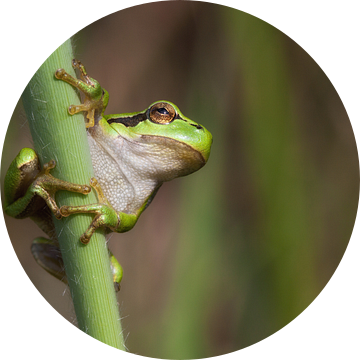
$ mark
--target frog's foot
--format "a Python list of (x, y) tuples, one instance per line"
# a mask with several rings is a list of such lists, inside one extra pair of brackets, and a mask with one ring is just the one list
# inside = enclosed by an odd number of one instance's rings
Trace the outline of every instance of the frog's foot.
[(96, 214), (92, 222), (88, 228), (80, 238), (80, 241), (84, 244), (89, 243), (91, 237), (97, 228), (102, 227), (107, 227), (114, 231), (118, 231), (120, 223), (120, 216), (116, 211), (108, 202), (101, 189), (100, 185), (95, 178), (91, 178), (90, 181), (91, 186), (95, 189), (98, 197), (98, 203), (80, 206), (63, 206), (59, 209), (62, 216), (66, 217), (72, 214), (83, 213), (91, 213)]
[[(64, 264), (60, 249), (53, 241), (42, 237), (41, 237), (34, 240), (31, 246), (31, 251), (37, 263), (44, 269), (49, 273), (66, 284), (68, 284), (67, 276), (66, 276)], [(114, 286), (115, 290), (118, 291), (120, 290), (120, 283), (123, 275), (123, 271), (121, 266), (113, 254), (109, 250), (109, 257), (111, 270), (113, 278)]]
[(72, 183), (58, 179), (54, 177), (50, 174), (50, 170), (54, 168), (56, 164), (54, 160), (52, 160), (44, 165), (43, 168), (38, 174), (30, 187), (30, 192), (31, 192), (43, 198), (50, 209), (57, 219), (61, 219), (62, 216), (58, 207), (55, 201), (55, 195), (58, 190), (63, 190), (85, 194), (87, 194), (91, 191), (91, 187), (87, 185), (81, 185)]
[(41, 237), (34, 240), (31, 246), (31, 251), (37, 263), (44, 269), (49, 273), (66, 284), (68, 283), (65, 271), (63, 260), (60, 249), (56, 246), (54, 242), (45, 238)]
[(55, 77), (66, 82), (83, 92), (85, 96), (84, 103), (80, 105), (70, 105), (68, 109), (70, 116), (83, 111), (87, 112), (86, 116), (89, 121), (85, 124), (87, 128), (95, 126), (95, 121), (100, 119), (108, 103), (108, 94), (95, 79), (91, 78), (87, 73), (84, 66), (80, 61), (73, 59), (72, 64), (73, 67), (78, 69), (80, 74), (80, 79), (76, 79), (69, 74), (63, 69), (58, 69), (55, 73)]

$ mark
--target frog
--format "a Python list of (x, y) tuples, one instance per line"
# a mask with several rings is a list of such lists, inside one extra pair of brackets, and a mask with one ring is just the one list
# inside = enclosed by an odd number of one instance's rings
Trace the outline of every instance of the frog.
[[(71, 64), (78, 74), (77, 78), (73, 77), (62, 68), (55, 70), (55, 78), (65, 82), (77, 89), (83, 94), (83, 102), (78, 105), (69, 105), (68, 112), (72, 115), (83, 112), (94, 173), (89, 185), (75, 184), (53, 177), (50, 172), (56, 165), (54, 159), (41, 166), (39, 158), (34, 150), (30, 148), (22, 149), (11, 164), (5, 176), (4, 193), (4, 210), (6, 214), (18, 219), (29, 217), (48, 235), (49, 239), (42, 237), (35, 239), (31, 246), (31, 251), (37, 263), (52, 275), (67, 283), (63, 262), (55, 232), (53, 216), (58, 219), (80, 213), (94, 213), (93, 219), (79, 239), (84, 245), (88, 244), (97, 229), (104, 228), (107, 233), (114, 232), (121, 233), (129, 231), (134, 227), (143, 211), (148, 208), (162, 184), (176, 178), (188, 175), (202, 168), (209, 159), (212, 142), (212, 135), (205, 127), (184, 116), (176, 105), (171, 102), (163, 100), (154, 102), (143, 111), (129, 113), (104, 115), (109, 99), (109, 93), (94, 79), (89, 76), (84, 66), (79, 60), (73, 59)], [(98, 203), (80, 206), (64, 205), (58, 208), (55, 197), (57, 191), (62, 190), (87, 194), (93, 189), (97, 193)], [(123, 272), (121, 265), (109, 250), (110, 263), (115, 289), (119, 290)]]

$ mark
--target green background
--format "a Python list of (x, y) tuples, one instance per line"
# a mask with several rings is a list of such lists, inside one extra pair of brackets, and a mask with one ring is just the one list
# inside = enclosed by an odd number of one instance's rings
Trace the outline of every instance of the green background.
[[(214, 142), (208, 165), (195, 174), (163, 185), (156, 198), (130, 233), (111, 235), (110, 247), (124, 268), (124, 277), (118, 299), (129, 350), (140, 355), (169, 358), (195, 358), (213, 356), (241, 349), (265, 338), (289, 323), (311, 303), (327, 283), (338, 265), (349, 241), (358, 206), (358, 156), (351, 126), (341, 100), (327, 77), (307, 53), (280, 31), (260, 20), (245, 13), (213, 4), (194, 2), (164, 2), (143, 5), (118, 12), (94, 23), (74, 36), (75, 54), (85, 64), (90, 75), (98, 80), (110, 93), (109, 113), (141, 111), (156, 100), (166, 99), (177, 104), (183, 113), (212, 131)], [(30, 220), (6, 219), (10, 236), (18, 256), (28, 275), (42, 294), (65, 318), (74, 323), (74, 313), (66, 286), (54, 279), (37, 266), (29, 251), (32, 239), (42, 233)], [(22, 146), (32, 146), (23, 109), (19, 103), (10, 125), (3, 153), (2, 174)]]

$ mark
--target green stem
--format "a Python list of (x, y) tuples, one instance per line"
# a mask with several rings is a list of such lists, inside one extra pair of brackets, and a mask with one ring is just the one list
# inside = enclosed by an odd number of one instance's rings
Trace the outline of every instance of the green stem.
[[(42, 164), (52, 159), (56, 160), (57, 166), (52, 172), (55, 177), (75, 183), (88, 184), (93, 172), (83, 115), (69, 116), (67, 110), (69, 105), (79, 103), (79, 98), (73, 88), (54, 77), (55, 70), (59, 68), (65, 68), (67, 72), (75, 76), (71, 66), (72, 52), (71, 42), (69, 39), (53, 53), (44, 63), (33, 77), (23, 93), (22, 99), (29, 122), (35, 150), (39, 156)], [(101, 341), (116, 348), (124, 350), (124, 342), (122, 334), (119, 311), (111, 275), (106, 243), (104, 234), (96, 231), (88, 245), (81, 244), (79, 238), (89, 225), (92, 218), (89, 214), (78, 214), (59, 220), (54, 219), (55, 225), (64, 262), (79, 328), (88, 334)], [(93, 190), (89, 195), (83, 195), (62, 191), (57, 194), (56, 200), (59, 206), (64, 205), (84, 205), (97, 202), (96, 196)]]

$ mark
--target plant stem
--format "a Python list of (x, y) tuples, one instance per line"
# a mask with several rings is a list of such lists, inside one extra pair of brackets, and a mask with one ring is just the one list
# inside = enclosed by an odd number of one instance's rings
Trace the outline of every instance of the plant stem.
[[(55, 78), (54, 74), (57, 68), (65, 68), (67, 72), (76, 76), (71, 66), (72, 54), (71, 40), (68, 40), (53, 53), (43, 64), (31, 80), (24, 92), (22, 98), (34, 143), (34, 147), (40, 159), (41, 165), (53, 159), (57, 162), (56, 168), (51, 172), (54, 176), (73, 183), (88, 184), (93, 171), (84, 122), (83, 114), (69, 116), (67, 109), (69, 105), (79, 103), (79, 98), (75, 90), (69, 85)], [(112, 279), (106, 243), (104, 234), (97, 231), (92, 237), (89, 245), (83, 245), (79, 240), (80, 236), (87, 229), (93, 217), (88, 214), (79, 214), (58, 220), (54, 219), (57, 234), (64, 262), (79, 328), (93, 337), (111, 346), (124, 350), (124, 344), (118, 307)], [(84, 205), (97, 202), (94, 190), (88, 195), (59, 191), (56, 200), (58, 205)]]

